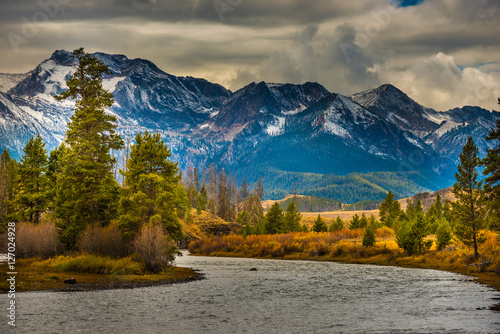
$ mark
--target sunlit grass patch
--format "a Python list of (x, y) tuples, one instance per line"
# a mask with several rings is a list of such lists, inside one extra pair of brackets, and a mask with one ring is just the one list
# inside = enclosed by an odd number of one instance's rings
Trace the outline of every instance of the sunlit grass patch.
[(133, 274), (138, 275), (143, 273), (143, 265), (135, 261), (130, 257), (119, 259), (114, 259), (107, 257), (93, 255), (83, 254), (76, 256), (61, 256), (38, 262), (33, 262), (31, 266), (40, 270), (47, 269), (62, 272), (94, 273), (97, 274), (114, 274), (118, 275)]

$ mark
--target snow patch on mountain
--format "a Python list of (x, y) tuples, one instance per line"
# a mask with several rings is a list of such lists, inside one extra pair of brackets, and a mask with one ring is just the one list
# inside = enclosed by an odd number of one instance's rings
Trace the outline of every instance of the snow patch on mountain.
[(349, 132), (338, 124), (329, 120), (328, 120), (324, 123), (324, 127), (325, 131), (332, 134), (342, 138), (348, 138), (350, 137)]
[(283, 110), (280, 112), (284, 115), (290, 116), (288, 115), (295, 115), (307, 109), (307, 106), (301, 104), (300, 106), (294, 109), (286, 111), (284, 110)]
[(459, 123), (452, 121), (445, 121), (440, 127), (440, 128), (433, 132), (435, 133), (432, 134), (435, 134), (436, 138), (440, 138), (445, 134), (450, 131), (464, 124), (465, 123)]
[(270, 136), (276, 136), (280, 135), (285, 132), (284, 131), (285, 124), (286, 120), (285, 117), (281, 117), (275, 116), (273, 114), (274, 120), (274, 121), (268, 124), (264, 131)]
[(27, 72), (29, 73), (22, 74), (0, 73), (0, 92), (6, 92), (23, 80), (29, 75), (31, 74), (31, 72)]
[(102, 81), (102, 85), (104, 89), (110, 92), (114, 92), (116, 89), (117, 84), (122, 81), (126, 78), (125, 76), (119, 77), (121, 76), (118, 76), (114, 77), (105, 79)]

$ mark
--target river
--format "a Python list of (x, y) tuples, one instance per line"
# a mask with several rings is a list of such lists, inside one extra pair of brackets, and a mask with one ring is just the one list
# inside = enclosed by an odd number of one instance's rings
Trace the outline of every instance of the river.
[[(7, 318), (3, 316), (0, 333), (231, 333), (455, 333), (500, 333), (500, 314), (487, 308), (498, 302), (500, 294), (486, 286), (474, 282), (470, 277), (442, 271), (317, 262), (183, 256), (177, 259), (177, 265), (197, 268), (207, 276), (205, 280), (175, 285), (132, 289), (80, 292), (38, 292), (20, 293), (16, 295), (17, 308), (16, 329), (7, 331)], [(7, 295), (1, 295), (3, 311), (7, 303)]]

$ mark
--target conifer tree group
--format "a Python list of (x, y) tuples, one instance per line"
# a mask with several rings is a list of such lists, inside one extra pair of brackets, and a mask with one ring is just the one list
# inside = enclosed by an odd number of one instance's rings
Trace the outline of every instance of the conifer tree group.
[[(192, 209), (201, 215), (204, 210), (227, 221), (239, 222), (242, 235), (287, 233), (307, 231), (305, 224), (301, 225), (302, 216), (298, 205), (296, 192), (284, 211), (276, 201), (265, 215), (262, 205), (264, 187), (262, 179), (258, 179), (251, 190), (244, 177), (239, 188), (234, 175), (212, 165), (202, 171), (192, 166), (188, 167), (187, 176), (183, 181), (178, 165), (170, 160), (171, 153), (159, 134), (146, 132), (137, 134), (120, 171), (123, 181), (121, 187), (116, 180), (117, 161), (111, 151), (124, 149), (124, 141), (117, 133), (117, 118), (105, 111), (114, 103), (112, 94), (102, 87), (103, 76), (112, 74), (107, 66), (80, 48), (72, 52), (77, 68), (67, 81), (67, 89), (54, 97), (59, 100), (70, 99), (75, 102), (75, 111), (68, 124), (66, 135), (62, 144), (48, 153), (42, 137), (38, 134), (30, 138), (19, 161), (12, 159), (6, 149), (0, 155), (0, 223), (4, 226), (11, 221), (22, 221), (38, 225), (46, 214), (57, 223), (61, 240), (69, 250), (75, 248), (83, 231), (112, 224), (120, 229), (123, 239), (131, 244), (140, 236), (159, 229), (171, 239), (178, 240), (184, 237), (179, 219), (193, 220)], [(454, 237), (466, 245), (473, 247), (475, 259), (479, 258), (479, 246), (485, 227), (498, 227), (500, 219), (500, 120), (496, 120), (496, 128), (491, 130), (486, 140), (494, 142), (493, 148), (487, 150), (485, 158), (481, 159), (478, 149), (470, 135), (462, 151), (453, 189), (456, 201), (452, 203), (447, 200), (443, 203), (440, 194), (425, 213), (420, 201), (409, 203), (405, 211), (390, 191), (379, 207), (380, 223), (374, 217), (355, 214), (347, 225), (351, 229), (365, 229), (363, 245), (369, 247), (375, 244), (375, 228), (384, 225), (395, 230), (397, 244), (408, 254), (422, 253), (433, 243), (425, 238), (430, 234), (436, 234), (438, 250), (447, 247)], [(338, 216), (329, 226), (319, 214), (311, 230), (317, 232), (337, 231), (344, 228), (344, 222)], [(484, 182), (479, 179), (479, 167), (484, 167)]]

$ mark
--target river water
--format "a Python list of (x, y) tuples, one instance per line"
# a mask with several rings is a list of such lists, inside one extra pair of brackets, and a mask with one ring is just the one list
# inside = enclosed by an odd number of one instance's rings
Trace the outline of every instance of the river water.
[[(177, 259), (177, 265), (197, 268), (207, 276), (205, 280), (183, 284), (133, 289), (81, 292), (40, 292), (20, 293), (16, 295), (17, 316), (15, 330), (9, 330), (5, 316), (0, 325), (0, 333), (251, 333), (500, 333), (500, 313), (487, 309), (499, 301), (499, 293), (483, 285), (475, 283), (469, 277), (440, 271), (319, 262), (246, 259), (183, 256)], [(2, 310), (7, 304), (7, 295), (0, 295)]]

